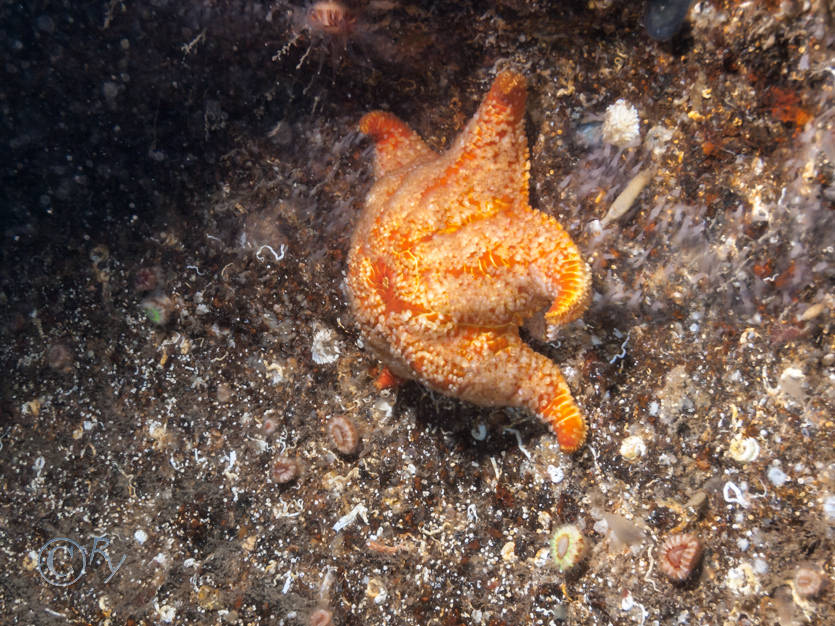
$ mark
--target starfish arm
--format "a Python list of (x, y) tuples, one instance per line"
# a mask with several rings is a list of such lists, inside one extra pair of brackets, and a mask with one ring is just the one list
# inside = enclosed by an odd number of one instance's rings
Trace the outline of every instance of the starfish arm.
[(551, 304), (545, 314), (545, 320), (550, 332), (560, 326), (576, 319), (584, 312), (589, 303), (591, 295), (591, 276), (589, 266), (582, 257), (579, 250), (566, 231), (554, 220), (543, 215), (551, 225), (548, 245), (542, 247), (540, 253), (534, 258), (530, 259), (529, 273), (531, 278), (531, 287), (551, 299)]
[(375, 142), (375, 178), (378, 179), (391, 172), (409, 165), (417, 161), (436, 156), (420, 137), (404, 122), (392, 114), (382, 111), (373, 111), (363, 116), (359, 124), (359, 131), (370, 136)]
[(586, 424), (581, 411), (572, 398), (570, 390), (557, 365), (544, 356), (534, 351), (521, 340), (515, 328), (508, 331), (469, 327), (455, 327), (442, 338), (430, 345), (416, 336), (400, 335), (398, 349), (415, 374), (411, 377), (424, 381), (439, 391), (484, 406), (515, 406), (525, 408), (533, 412), (553, 430), (563, 451), (572, 452), (583, 443), (586, 433)]
[(561, 450), (565, 452), (574, 452), (584, 443), (587, 431), (587, 426), (581, 410), (574, 401), (570, 390), (557, 366), (551, 363), (553, 370), (550, 374), (550, 382), (542, 389), (536, 389), (535, 392), (541, 392), (536, 403), (537, 409), (532, 409), (540, 419), (549, 425), (557, 437)]
[(559, 266), (559, 286), (556, 290), (557, 294), (545, 315), (545, 319), (549, 329), (554, 329), (580, 317), (588, 306), (591, 298), (591, 287), (590, 270), (587, 263), (578, 255), (574, 257), (563, 259)]
[(527, 93), (525, 79), (522, 75), (511, 71), (504, 71), (497, 75), (489, 91), (475, 115), (462, 132), (447, 154), (448, 163), (444, 179), (452, 176), (468, 180), (477, 189), (505, 194), (510, 197), (528, 198), (529, 170), (528, 147), (524, 124), (524, 116)]

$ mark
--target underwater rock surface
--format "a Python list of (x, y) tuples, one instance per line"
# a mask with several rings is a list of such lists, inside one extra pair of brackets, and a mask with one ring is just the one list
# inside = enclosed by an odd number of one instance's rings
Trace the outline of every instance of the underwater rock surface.
[(644, 18), (644, 24), (649, 35), (656, 40), (663, 41), (669, 40), (680, 30), (689, 10), (693, 0), (647, 0)]
[[(0, 86), (2, 244), (0, 248), (0, 538), (0, 623), (267, 624), (411, 625), (832, 623), (835, 535), (835, 167), (832, 3), (694, 2), (683, 31), (669, 42), (654, 42), (642, 25), (643, 3), (526, 1), (410, 3), (356, 1), (312, 18), (305, 3), (153, 2), (4, 4), (0, 9), (4, 78)], [(573, 455), (563, 455), (548, 429), (528, 414), (453, 401), (414, 383), (380, 391), (378, 363), (362, 344), (344, 289), (348, 243), (373, 177), (370, 142), (355, 131), (361, 115), (376, 108), (393, 112), (441, 152), (458, 135), (496, 74), (507, 68), (526, 76), (531, 204), (562, 223), (591, 265), (593, 298), (586, 314), (545, 343), (534, 318), (523, 335), (532, 348), (559, 364), (589, 423), (587, 442)], [(638, 112), (637, 138), (616, 147), (592, 132), (619, 99)], [(577, 530), (557, 545), (558, 566), (551, 554), (552, 537), (565, 526)], [(347, 437), (332, 437), (333, 424), (347, 424)]]

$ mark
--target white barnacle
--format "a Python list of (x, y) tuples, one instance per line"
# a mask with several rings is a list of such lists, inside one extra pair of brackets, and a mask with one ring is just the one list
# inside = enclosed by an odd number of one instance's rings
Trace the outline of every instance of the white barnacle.
[(632, 435), (623, 440), (620, 447), (620, 453), (623, 458), (628, 461), (633, 461), (645, 455), (647, 450), (646, 445), (641, 437), (637, 435)]
[(760, 447), (757, 441), (752, 437), (734, 439), (729, 446), (728, 455), (734, 460), (740, 463), (748, 463), (757, 459), (760, 452)]
[(317, 364), (329, 364), (335, 362), (339, 357), (341, 353), (340, 344), (333, 330), (326, 328), (316, 330), (311, 347), (311, 353), (313, 361)]

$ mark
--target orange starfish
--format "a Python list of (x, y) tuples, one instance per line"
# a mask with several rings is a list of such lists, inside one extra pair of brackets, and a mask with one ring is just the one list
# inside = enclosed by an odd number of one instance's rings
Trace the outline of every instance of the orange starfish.
[(529, 164), (524, 122), (526, 91), (524, 76), (507, 70), (499, 74), (476, 114), (449, 150), (438, 156), (402, 120), (382, 111), (371, 112), (361, 119), (360, 130), (375, 139), (375, 183), (367, 197), (365, 209), (354, 233), (348, 263), (348, 282), (352, 307), (366, 342), (396, 376), (418, 380), (436, 391), (484, 406), (519, 406), (531, 410), (552, 427), (563, 451), (575, 451), (585, 439), (586, 424), (557, 365), (525, 344), (517, 332), (526, 319), (544, 311), (549, 332), (583, 314), (590, 296), (590, 271), (570, 237), (554, 218), (531, 208), (528, 200)]

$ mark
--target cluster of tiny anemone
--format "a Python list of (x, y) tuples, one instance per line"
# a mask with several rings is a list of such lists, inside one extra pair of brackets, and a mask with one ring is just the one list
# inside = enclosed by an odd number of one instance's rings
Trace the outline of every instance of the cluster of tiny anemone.
[[(342, 455), (351, 456), (357, 452), (360, 442), (360, 438), (356, 425), (348, 416), (338, 415), (330, 419), (326, 425), (326, 431), (334, 448)], [(269, 470), (270, 477), (273, 482), (282, 485), (294, 482), (303, 472), (303, 463), (296, 457), (282, 453), (276, 456), (271, 463)], [(269, 435), (277, 429), (277, 422), (271, 418), (267, 418), (262, 425), (262, 430)]]
[(636, 108), (621, 98), (606, 109), (601, 132), (605, 142), (623, 148), (636, 142), (640, 134), (640, 122)]

